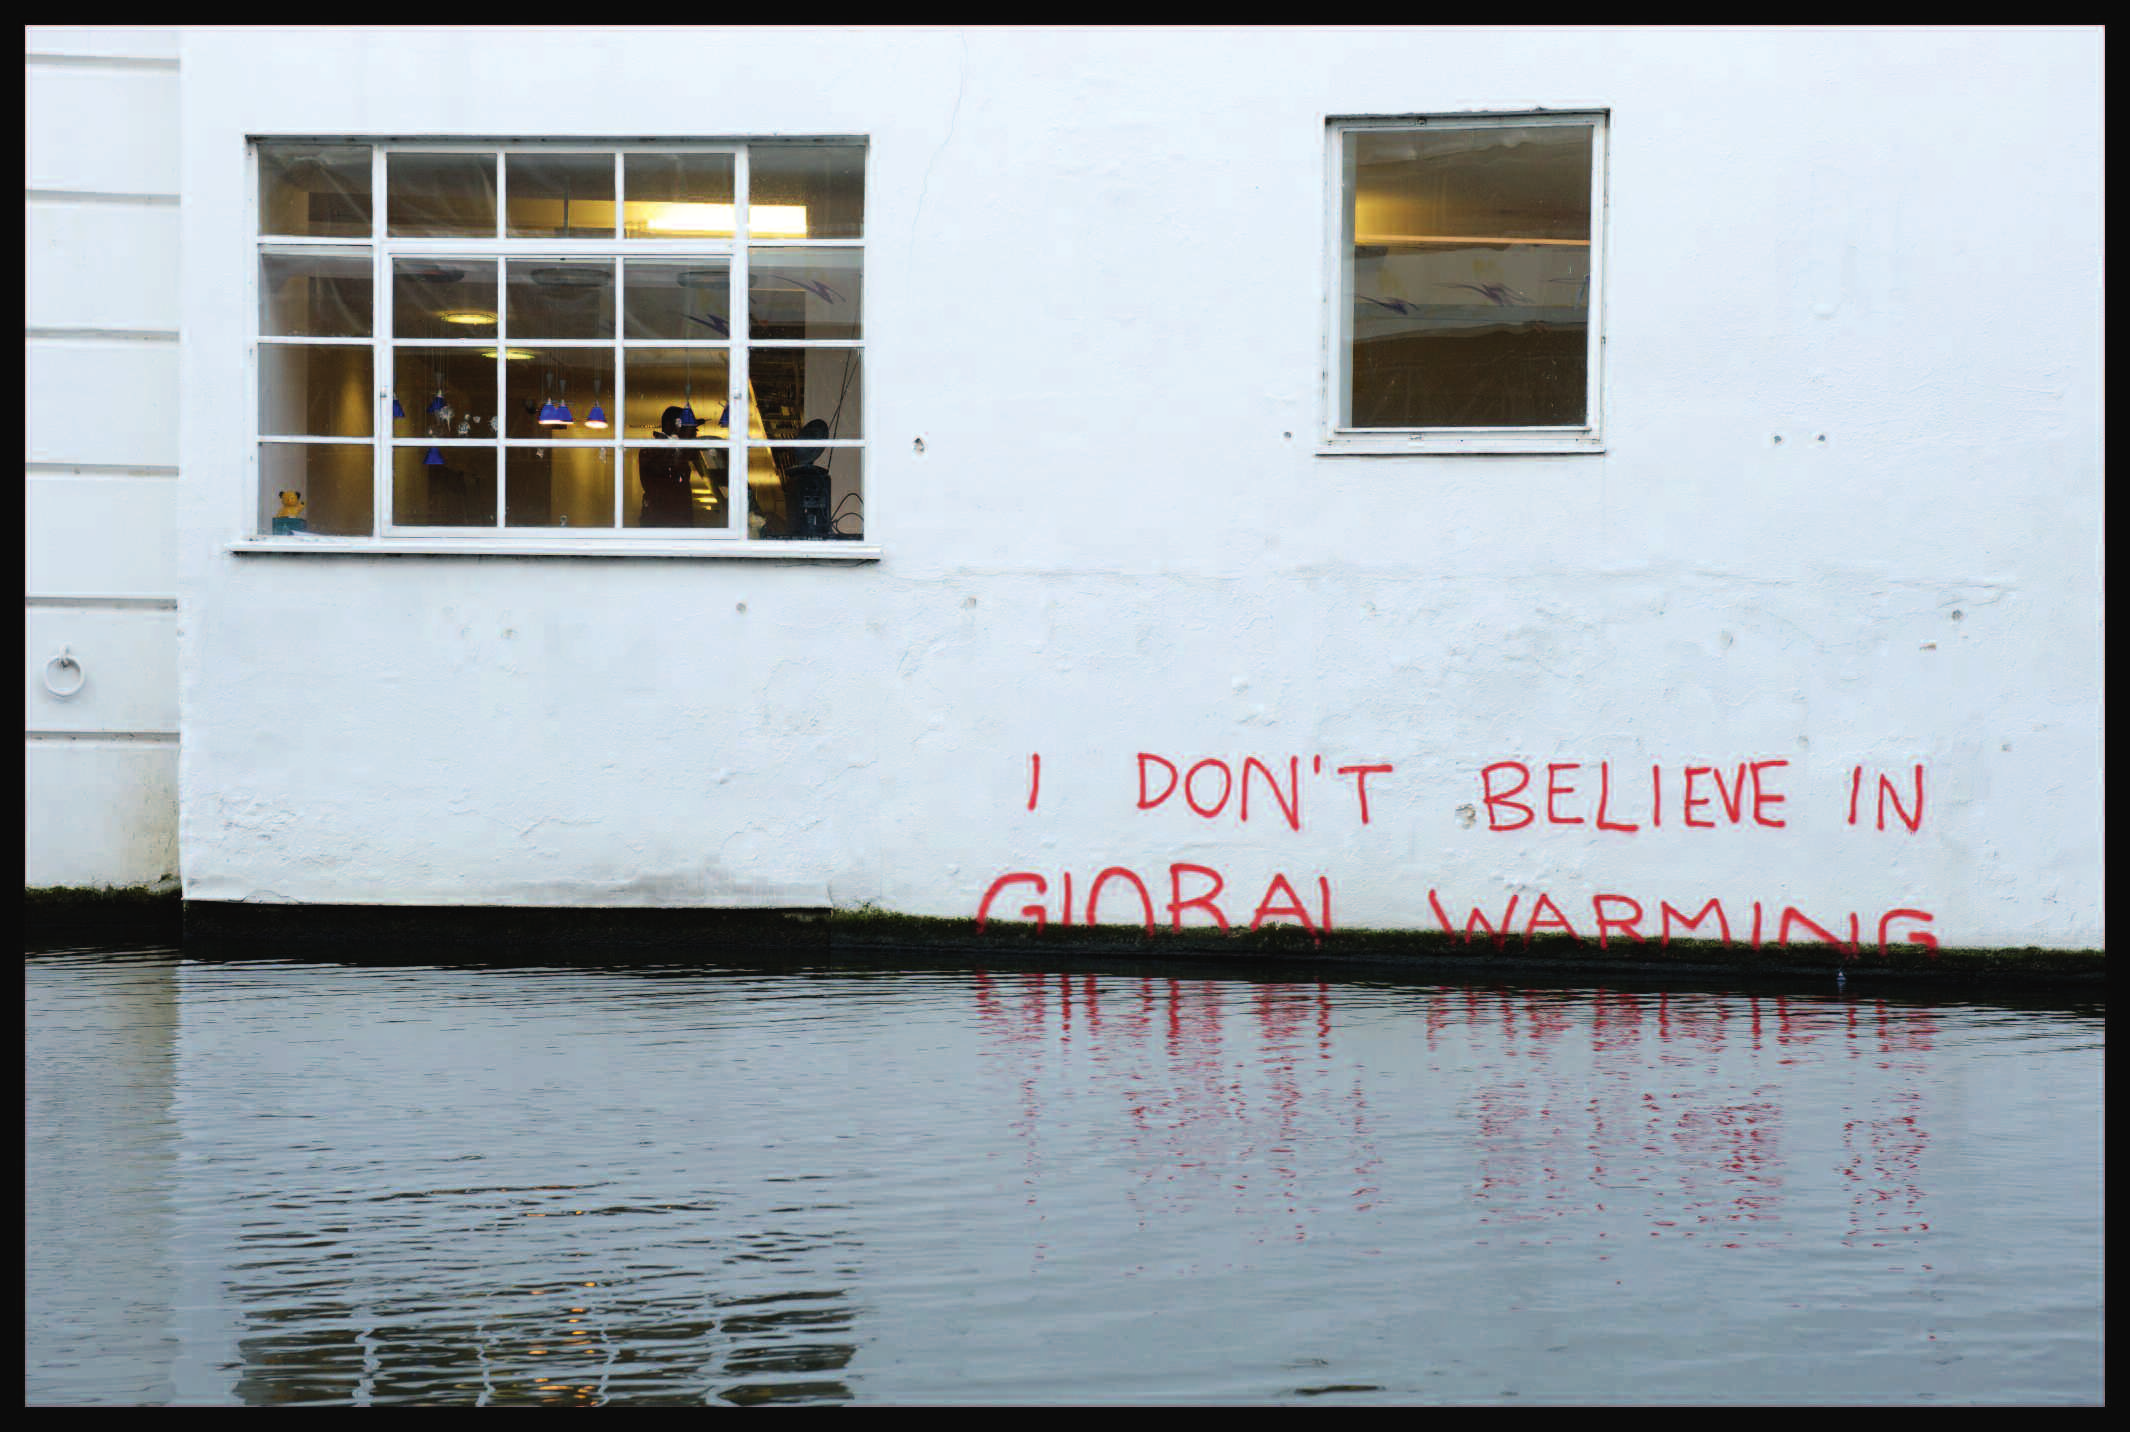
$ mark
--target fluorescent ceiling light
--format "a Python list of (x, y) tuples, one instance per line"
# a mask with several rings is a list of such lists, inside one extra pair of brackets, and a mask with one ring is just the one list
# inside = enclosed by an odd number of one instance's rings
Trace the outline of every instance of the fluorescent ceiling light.
[[(670, 232), (731, 234), (736, 226), (735, 206), (728, 203), (669, 203), (653, 205), (644, 225), (649, 232)], [(757, 237), (807, 237), (807, 212), (804, 205), (750, 205), (750, 235)]]

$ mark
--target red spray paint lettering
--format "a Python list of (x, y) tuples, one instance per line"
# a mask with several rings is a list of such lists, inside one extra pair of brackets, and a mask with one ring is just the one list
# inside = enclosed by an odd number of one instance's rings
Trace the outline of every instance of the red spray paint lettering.
[[(1589, 823), (1608, 833), (1635, 834), (1643, 827), (1637, 822), (1614, 817), (1632, 806), (1626, 773), (1615, 779), (1609, 761), (1598, 761), (1594, 806), (1589, 803), (1586, 764), (1577, 762), (1544, 762), (1543, 791), (1533, 791), (1534, 767), (1520, 760), (1507, 759), (1485, 765), (1479, 772), (1488, 830), (1502, 832), (1521, 830), (1533, 825), (1574, 826)], [(1787, 796), (1776, 786), (1776, 773), (1790, 764), (1785, 758), (1738, 762), (1732, 767), (1692, 765), (1681, 767), (1677, 813), (1683, 827), (1709, 830), (1724, 824), (1784, 828), (1788, 822), (1778, 813)], [(1661, 829), (1664, 815), (1664, 768), (1652, 764), (1649, 776), (1649, 825)]]
[[(1195, 923), (1230, 930), (1233, 924), (1219, 901), (1229, 882), (1215, 867), (1177, 861), (1168, 866), (1169, 899), (1166, 903), (1169, 929), (1182, 930), (1189, 914)], [(1254, 932), (1271, 921), (1297, 922), (1315, 938), (1332, 929), (1331, 889), (1328, 877), (1316, 876), (1314, 910), (1286, 873), (1275, 871), (1251, 912), (1247, 928)], [(1135, 900), (1121, 894), (1111, 894), (1112, 909), (1121, 897), (1137, 918), (1127, 920), (1152, 935), (1159, 921), (1155, 895), (1137, 872), (1123, 865), (1102, 868), (1088, 888), (1082, 923), (1099, 925), (1104, 891), (1121, 885)], [(976, 919), (979, 932), (993, 919), (993, 906), (1015, 887), (1031, 887), (1038, 901), (1019, 906), (1018, 915), (1043, 930), (1053, 918), (1053, 911), (1039, 899), (1049, 893), (1049, 882), (1039, 873), (1023, 870), (1004, 873), (992, 881), (979, 902)], [(1074, 923), (1070, 871), (1061, 873), (1063, 899), (1054, 916), (1060, 926)]]
[[(1240, 823), (1251, 821), (1254, 797), (1261, 815), (1267, 798), (1278, 817), (1291, 831), (1303, 830), (1303, 774), (1300, 756), (1285, 756), (1283, 771), (1279, 760), (1247, 755), (1238, 764), (1221, 757), (1206, 757), (1184, 765), (1157, 753), (1142, 751), (1136, 754), (1137, 810), (1154, 811), (1180, 796), (1182, 806), (1201, 819), (1215, 820), (1233, 808)], [(1355, 805), (1362, 824), (1370, 824), (1368, 777), (1393, 772), (1390, 762), (1336, 766), (1335, 776), (1352, 778)], [(1321, 779), (1325, 770), (1321, 754), (1311, 757), (1310, 774)]]
[[(1653, 938), (1667, 948), (1674, 937), (1674, 923), (1695, 938), (1704, 923), (1713, 922), (1717, 940), (1727, 946), (1738, 944), (1721, 899), (1709, 898), (1689, 915), (1683, 907), (1659, 900), (1656, 934), (1644, 934), (1645, 903), (1627, 895), (1601, 891), (1590, 897), (1591, 916), (1600, 948), (1608, 948), (1615, 934), (1641, 944)], [(1469, 907), (1460, 927), (1436, 889), (1426, 892), (1430, 907), (1442, 931), (1466, 944), (1481, 933), (1499, 949), (1513, 930), (1521, 895), (1512, 894), (1497, 919), (1478, 905)], [(1792, 945), (1792, 931), (1801, 931), (1855, 959), (1861, 952), (1861, 914), (1848, 911), (1846, 936), (1813, 918), (1797, 906), (1781, 906), (1773, 943), (1780, 946)], [(1580, 940), (1584, 937), (1550, 895), (1542, 890), (1528, 907), (1520, 937), (1527, 943), (1536, 934), (1552, 931)], [(1936, 917), (1927, 910), (1905, 907), (1887, 910), (1877, 921), (1877, 954), (1889, 954), (1889, 932), (1897, 920), (1928, 926)], [(1941, 946), (1937, 936), (1927, 929), (1911, 929), (1901, 939), (1933, 952)], [(1762, 948), (1762, 904), (1754, 903), (1749, 947)]]

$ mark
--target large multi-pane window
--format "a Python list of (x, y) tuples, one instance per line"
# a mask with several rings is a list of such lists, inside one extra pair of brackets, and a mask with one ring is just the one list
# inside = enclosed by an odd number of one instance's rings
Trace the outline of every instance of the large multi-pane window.
[(1329, 440), (1354, 451), (1504, 449), (1589, 446), (1597, 443), (1604, 122), (1601, 114), (1537, 113), (1334, 121), (1328, 130), (1336, 193)]
[(831, 540), (864, 536), (863, 231), (865, 146), (852, 141), (594, 146), (558, 143), (379, 143), (257, 141), (257, 531), (344, 536), (554, 536), (575, 539)]

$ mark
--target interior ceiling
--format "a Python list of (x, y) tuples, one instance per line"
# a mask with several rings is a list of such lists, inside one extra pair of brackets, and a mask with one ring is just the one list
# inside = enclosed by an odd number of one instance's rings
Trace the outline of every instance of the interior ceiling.
[(1436, 133), (1361, 134), (1355, 138), (1355, 242), (1367, 243), (1398, 235), (1458, 235), (1527, 238), (1587, 239), (1590, 201), (1590, 130), (1566, 127), (1550, 130), (1512, 129)]

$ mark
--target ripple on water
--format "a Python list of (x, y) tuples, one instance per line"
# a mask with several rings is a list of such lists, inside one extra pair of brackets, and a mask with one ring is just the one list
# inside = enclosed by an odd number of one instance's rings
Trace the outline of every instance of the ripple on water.
[(1330, 985), (1047, 973), (394, 968), (182, 962), (165, 953), (68, 951), (26, 963), (26, 1383), (31, 1403), (1253, 1402), (2098, 1401), (2101, 1013), (1835, 996), (1380, 982)]

